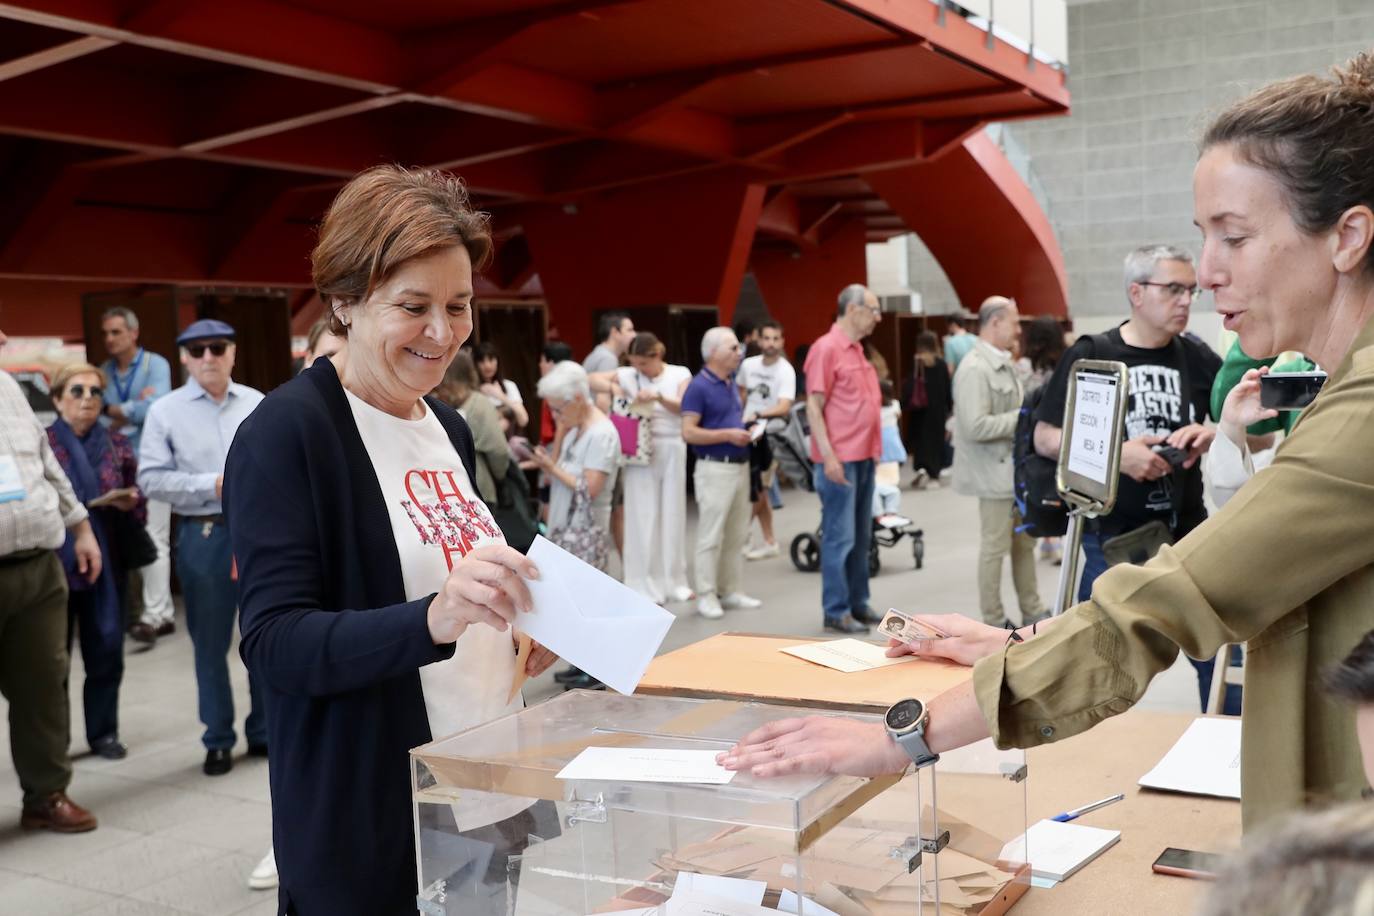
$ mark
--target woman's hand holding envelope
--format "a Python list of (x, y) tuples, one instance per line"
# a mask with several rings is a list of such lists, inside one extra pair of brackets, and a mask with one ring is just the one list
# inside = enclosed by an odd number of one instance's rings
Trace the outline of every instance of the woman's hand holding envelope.
[[(525, 579), (538, 579), (539, 573), (533, 562), (508, 545), (482, 547), (471, 552), (452, 567), (443, 587), (429, 605), (427, 622), (430, 634), (436, 646), (455, 642), (470, 624), (484, 624), (502, 631), (507, 629), (519, 610), (531, 610), (532, 600)], [(531, 651), (530, 661), (542, 656)]]

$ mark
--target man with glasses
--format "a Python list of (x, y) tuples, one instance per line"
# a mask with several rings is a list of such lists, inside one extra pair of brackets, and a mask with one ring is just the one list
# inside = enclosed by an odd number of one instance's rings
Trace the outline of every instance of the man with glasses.
[[(1078, 601), (1089, 599), (1094, 581), (1108, 566), (1112, 540), (1157, 521), (1165, 524), (1176, 541), (1206, 519), (1200, 459), (1212, 443), (1216, 428), (1202, 425), (1209, 411), (1211, 387), (1223, 361), (1212, 349), (1185, 334), (1191, 307), (1199, 292), (1192, 256), (1184, 250), (1167, 244), (1134, 249), (1124, 260), (1124, 284), (1130, 307), (1130, 318), (1105, 334), (1082, 337), (1066, 352), (1048, 384), (1036, 414), (1035, 447), (1039, 454), (1058, 459), (1069, 370), (1076, 360), (1084, 358), (1123, 361), (1128, 367), (1129, 399), (1121, 457), (1121, 476), (1116, 503), (1111, 515), (1088, 522), (1083, 535), (1084, 563)], [(1157, 448), (1168, 445), (1187, 454), (1177, 468)], [(1204, 663), (1208, 682), (1213, 662)]]
[[(231, 381), (235, 355), (235, 330), (223, 321), (207, 319), (194, 322), (178, 338), (182, 363), (190, 375), (186, 384), (154, 403), (147, 416), (139, 457), (139, 486), (148, 496), (168, 502), (179, 517), (175, 533), (177, 573), (183, 589), (188, 629), (193, 643), (200, 719), (206, 727), (202, 739), (207, 752), (203, 770), (207, 775), (222, 775), (232, 768), (231, 751), (235, 743), (234, 713), (227, 658), (236, 618), (236, 589), (232, 579), (231, 549), (221, 504), (225, 459), (237, 429), (264, 397), (258, 390)], [(260, 695), (250, 676), (251, 711), (244, 725), (250, 756), (267, 757), (267, 734)]]
[(816, 488), (822, 504), (821, 545), (822, 598), (824, 627), (842, 633), (865, 633), (882, 618), (869, 607), (868, 553), (872, 529), (875, 462), (881, 455), (881, 393), (875, 368), (866, 358), (861, 341), (872, 333), (881, 320), (881, 308), (875, 295), (861, 284), (850, 284), (839, 293), (837, 319), (829, 331), (812, 345), (804, 364), (808, 418), (811, 428), (811, 452)]
[[(139, 346), (139, 319), (133, 311), (124, 307), (114, 307), (103, 313), (101, 324), (104, 347), (109, 356), (102, 367), (110, 383), (104, 394), (104, 412), (113, 430), (127, 436), (136, 455), (147, 414), (153, 402), (171, 391), (171, 374), (168, 360)], [(171, 506), (159, 500), (148, 500), (147, 505), (147, 530), (157, 549), (157, 561), (137, 571), (142, 588), (142, 612), (140, 618), (129, 626), (129, 635), (138, 642), (152, 645), (158, 636), (174, 633), (174, 612), (170, 589), (170, 534)]]

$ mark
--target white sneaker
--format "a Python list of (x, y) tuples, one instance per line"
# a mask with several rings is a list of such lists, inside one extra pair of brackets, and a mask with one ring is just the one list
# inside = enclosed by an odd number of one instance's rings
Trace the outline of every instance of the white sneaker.
[(708, 595), (699, 599), (697, 605), (698, 611), (702, 617), (709, 619), (718, 619), (724, 616), (724, 613), (721, 602), (713, 595)]
[(744, 554), (745, 559), (749, 561), (753, 561), (776, 557), (780, 555), (780, 549), (777, 543), (766, 543), (760, 546), (747, 549)]
[(720, 606), (725, 609), (750, 609), (757, 608), (762, 606), (762, 602), (759, 600), (740, 592), (735, 592), (723, 597), (720, 601)]
[(696, 597), (695, 592), (686, 586), (678, 586), (669, 590), (668, 599), (675, 602), (685, 602), (693, 600)]
[(267, 853), (250, 874), (248, 881), (249, 887), (255, 890), (269, 890), (277, 887), (279, 882), (273, 847), (269, 849)]

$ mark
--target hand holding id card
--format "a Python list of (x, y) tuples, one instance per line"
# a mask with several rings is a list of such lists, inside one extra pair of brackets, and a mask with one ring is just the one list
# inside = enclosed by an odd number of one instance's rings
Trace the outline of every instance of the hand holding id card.
[(945, 639), (950, 635), (932, 625), (917, 620), (914, 616), (891, 607), (880, 623), (878, 629), (879, 635), (889, 637), (907, 643), (920, 639)]

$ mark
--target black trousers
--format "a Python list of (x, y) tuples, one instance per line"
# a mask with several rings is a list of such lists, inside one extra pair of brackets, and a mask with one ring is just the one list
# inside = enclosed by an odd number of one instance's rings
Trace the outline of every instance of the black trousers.
[[(124, 668), (123, 653), (124, 628), (122, 619), (114, 626), (97, 619), (98, 613), (93, 589), (69, 592), (67, 643), (69, 653), (75, 636), (79, 640), (85, 675), (83, 687), (83, 702), (87, 742), (93, 746), (99, 739), (118, 736), (118, 696)], [(121, 613), (114, 608), (105, 613)]]

